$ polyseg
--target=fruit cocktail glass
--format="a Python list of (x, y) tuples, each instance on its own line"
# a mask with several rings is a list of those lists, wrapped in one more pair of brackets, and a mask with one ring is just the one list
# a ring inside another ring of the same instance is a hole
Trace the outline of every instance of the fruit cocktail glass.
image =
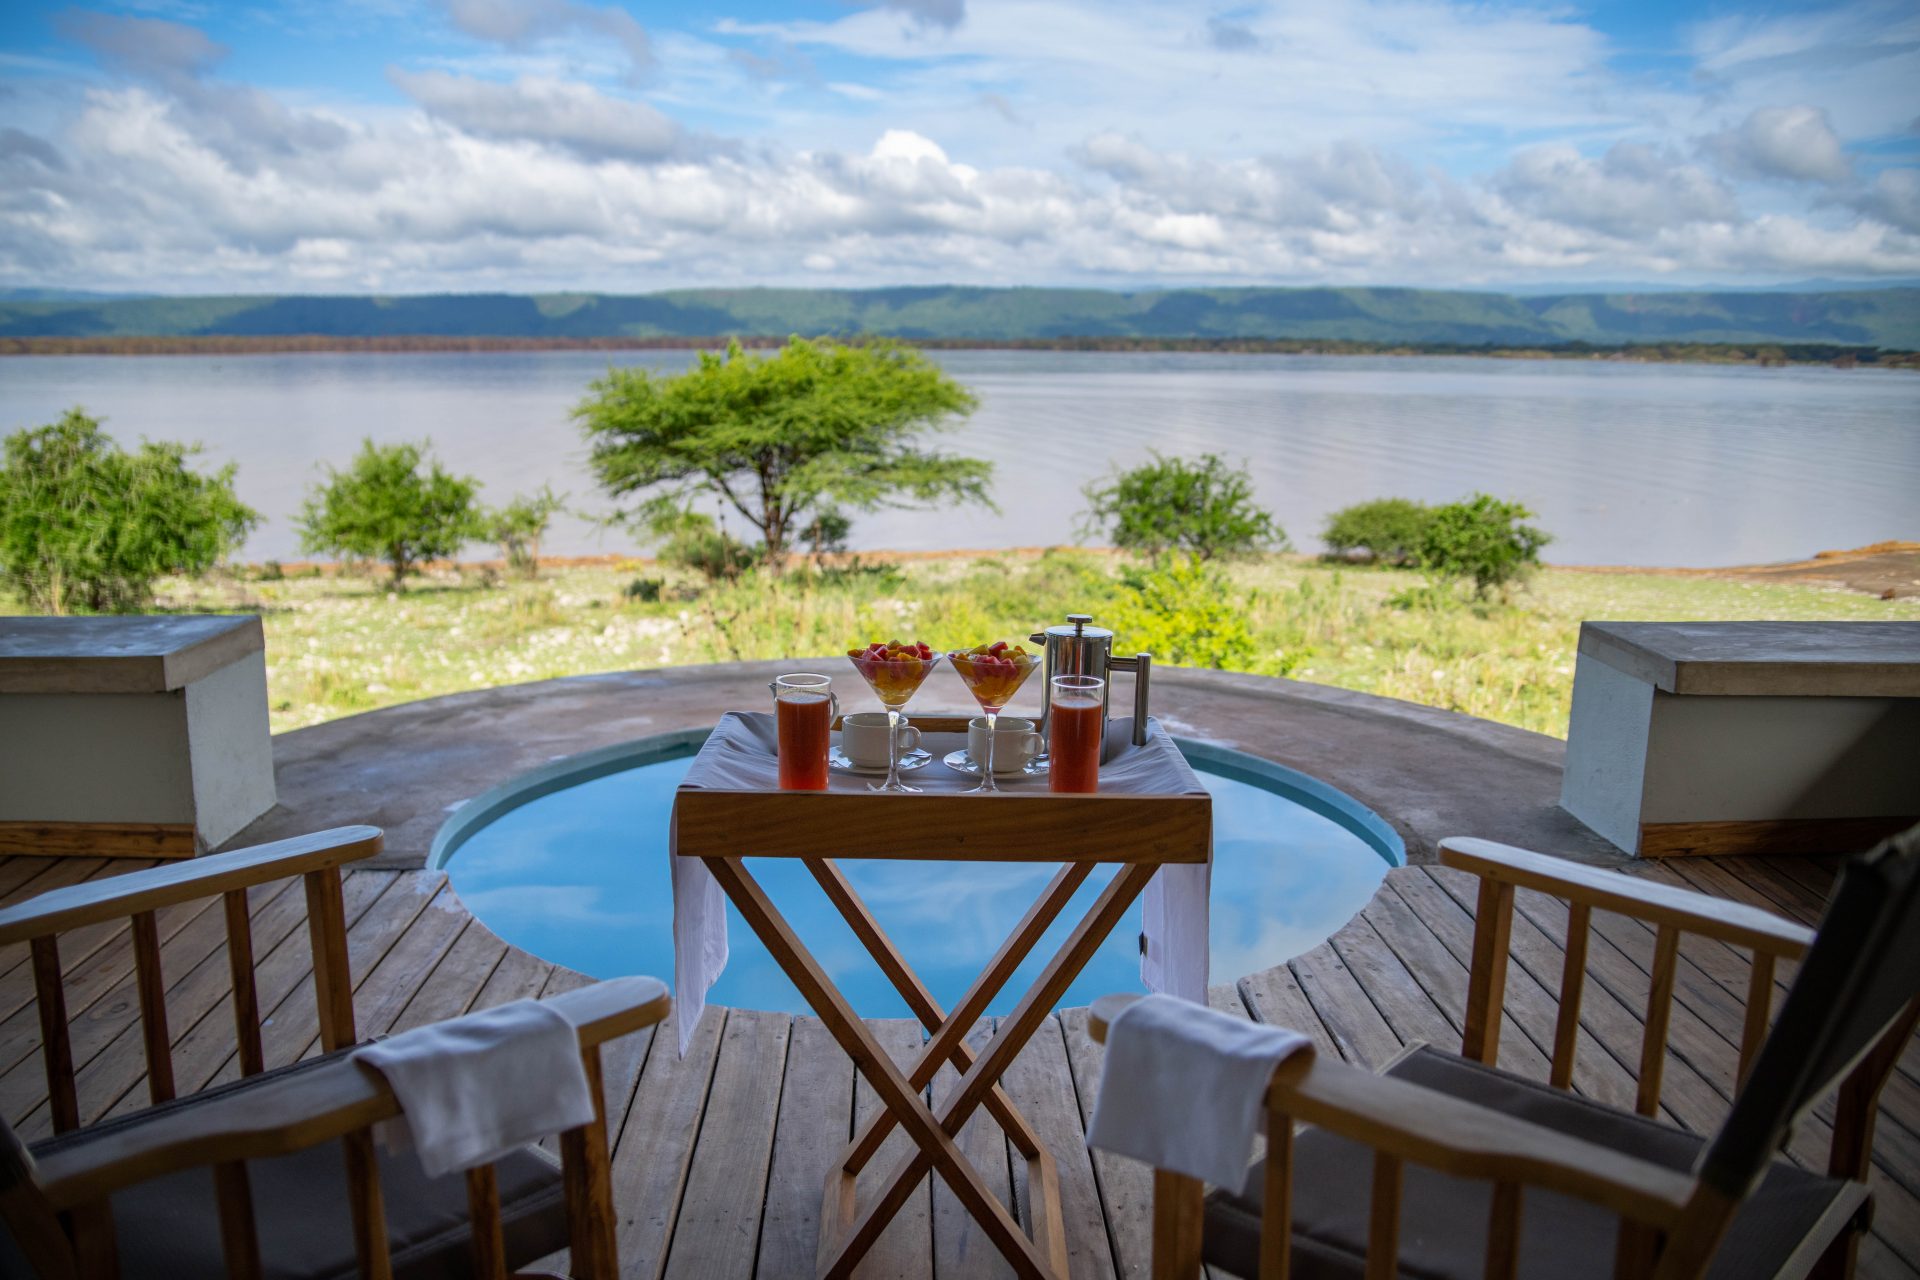
[(1024, 682), (1041, 663), (1041, 655), (1028, 652), (1020, 645), (1000, 641), (950, 653), (949, 660), (983, 711), (987, 722), (986, 759), (978, 763), (981, 769), (981, 782), (965, 794), (994, 794), (998, 792), (993, 769), (997, 714), (1010, 702)]
[(918, 794), (920, 788), (905, 785), (899, 778), (898, 729), (903, 708), (941, 660), (928, 645), (893, 642), (873, 642), (866, 647), (847, 650), (850, 660), (885, 707), (889, 718), (889, 770), (884, 784), (869, 784), (869, 791)]

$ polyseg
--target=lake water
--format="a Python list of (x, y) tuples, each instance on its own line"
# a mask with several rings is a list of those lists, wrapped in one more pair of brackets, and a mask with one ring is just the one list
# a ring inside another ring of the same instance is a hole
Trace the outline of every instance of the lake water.
[[(936, 358), (980, 396), (980, 410), (942, 446), (995, 462), (997, 513), (979, 509), (879, 512), (856, 521), (854, 546), (911, 550), (1046, 545), (1072, 541), (1080, 487), (1109, 469), (1141, 462), (1151, 449), (1186, 455), (1210, 450), (1249, 464), (1260, 501), (1275, 513), (1298, 547), (1314, 549), (1326, 513), (1357, 501), (1391, 494), (1444, 502), (1478, 489), (1528, 503), (1555, 538), (1548, 559), (1564, 563), (1708, 566), (1800, 558), (1822, 549), (1920, 535), (1920, 375), (1890, 372), (1478, 359), (945, 351)], [(245, 547), (250, 559), (298, 557), (292, 516), (323, 463), (345, 463), (365, 435), (384, 441), (429, 437), (454, 468), (480, 478), (491, 503), (549, 482), (582, 509), (603, 510), (570, 409), (610, 363), (674, 371), (691, 361), (688, 352), (545, 352), (498, 354), (311, 354), (226, 357), (11, 357), (0, 359), (0, 432), (47, 422), (76, 404), (103, 418), (116, 436), (201, 441), (211, 461), (238, 463), (240, 496), (268, 517)], [(545, 549), (558, 555), (634, 551), (633, 539), (572, 516), (558, 521)]]

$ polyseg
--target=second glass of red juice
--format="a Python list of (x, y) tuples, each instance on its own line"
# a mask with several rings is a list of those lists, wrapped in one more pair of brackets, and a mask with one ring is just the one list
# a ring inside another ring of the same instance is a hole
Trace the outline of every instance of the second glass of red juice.
[(828, 675), (795, 674), (778, 677), (771, 685), (775, 697), (779, 788), (785, 790), (826, 790), (828, 786), (828, 759), (834, 700)]
[(1052, 678), (1049, 718), (1049, 790), (1061, 793), (1094, 793), (1098, 787), (1098, 773), (1105, 728), (1101, 702), (1106, 681), (1092, 676), (1063, 675)]

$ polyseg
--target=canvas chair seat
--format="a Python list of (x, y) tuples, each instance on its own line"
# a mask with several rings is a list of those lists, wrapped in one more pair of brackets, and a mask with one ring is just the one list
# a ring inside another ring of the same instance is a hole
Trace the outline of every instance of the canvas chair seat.
[[(329, 1141), (286, 1156), (247, 1162), (265, 1276), (272, 1280), (349, 1280), (360, 1275), (353, 1245), (347, 1183), (341, 1143)], [(212, 1170), (197, 1167), (141, 1183), (111, 1197), (122, 1280), (169, 1280), (226, 1275)], [(463, 1280), (473, 1274), (466, 1180), (459, 1174), (428, 1179), (411, 1153), (392, 1156), (380, 1151), (380, 1170), (395, 1280)], [(570, 1244), (560, 1162), (540, 1148), (526, 1147), (495, 1163), (508, 1268), (526, 1266)], [(77, 1139), (92, 1139), (116, 1127), (137, 1125), (163, 1112), (200, 1105), (227, 1092), (255, 1087), (264, 1080), (312, 1069), (352, 1049), (274, 1070), (33, 1145), (36, 1156)], [(0, 1275), (30, 1274), (0, 1225)]]
[[(1396, 1062), (1386, 1074), (1675, 1169), (1689, 1169), (1708, 1139), (1432, 1048), (1422, 1047)], [(1313, 1127), (1295, 1138), (1293, 1275), (1301, 1280), (1359, 1280), (1365, 1269), (1373, 1160), (1372, 1149)], [(1407, 1164), (1401, 1218), (1400, 1275), (1425, 1280), (1479, 1280), (1483, 1276), (1492, 1185)], [(1717, 1280), (1774, 1275), (1825, 1213), (1846, 1206), (1848, 1184), (1776, 1159), (1759, 1188), (1743, 1204), (1708, 1273)], [(1561, 1280), (1612, 1280), (1620, 1218), (1604, 1209), (1555, 1193), (1529, 1189), (1523, 1200), (1519, 1274)], [(1266, 1170), (1261, 1162), (1251, 1170), (1246, 1195), (1216, 1190), (1208, 1198), (1203, 1240), (1205, 1261), (1241, 1277), (1258, 1273), (1260, 1194)]]

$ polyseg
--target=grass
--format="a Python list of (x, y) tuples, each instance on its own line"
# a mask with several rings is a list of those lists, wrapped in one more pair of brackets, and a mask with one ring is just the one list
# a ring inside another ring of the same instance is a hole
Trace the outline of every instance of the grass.
[[(446, 572), (392, 594), (384, 582), (353, 578), (215, 578), (162, 583), (160, 607), (187, 611), (259, 610), (265, 624), (272, 727), (278, 732), (392, 704), (467, 690), (591, 672), (835, 653), (866, 639), (917, 638), (942, 646), (1017, 635), (1079, 611), (1107, 620), (1128, 612), (1119, 561), (1106, 555), (1057, 551), (1042, 554), (937, 558), (712, 586), (640, 563), (550, 570), (538, 581), (495, 582), (488, 574)], [(1406, 608), (1393, 601), (1421, 584), (1416, 574), (1391, 569), (1335, 568), (1295, 556), (1231, 566), (1233, 616), (1244, 619), (1254, 644), (1233, 665), (1451, 709), (1563, 737), (1580, 620), (1920, 619), (1920, 599), (1892, 600), (1818, 587), (1718, 579), (1545, 570), (1508, 605)], [(645, 602), (627, 591), (636, 578), (660, 580), (661, 599)]]

